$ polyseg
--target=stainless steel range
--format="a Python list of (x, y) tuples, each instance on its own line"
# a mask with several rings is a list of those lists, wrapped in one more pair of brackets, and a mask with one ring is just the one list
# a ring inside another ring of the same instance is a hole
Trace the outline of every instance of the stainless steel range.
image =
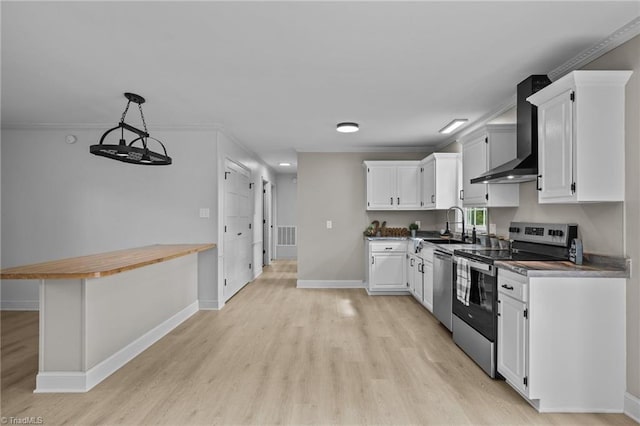
[(509, 233), (512, 244), (511, 250), (485, 249), (463, 249), (454, 251), (455, 279), (453, 290), (453, 315), (452, 328), (454, 342), (460, 347), (492, 378), (496, 378), (497, 352), (497, 270), (494, 265), (494, 261), (560, 261), (568, 259), (568, 248), (573, 238), (577, 238), (577, 224), (548, 224), (517, 222), (511, 222), (509, 229)]

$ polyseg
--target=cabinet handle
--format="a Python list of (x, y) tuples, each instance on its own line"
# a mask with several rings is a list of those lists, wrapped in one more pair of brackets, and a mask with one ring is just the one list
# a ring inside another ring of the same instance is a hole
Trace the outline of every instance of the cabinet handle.
[(431, 198), (431, 203), (435, 203), (434, 198), (436, 196), (432, 195)]
[(397, 201), (397, 205), (400, 205), (400, 199), (398, 196)]
[(410, 258), (410, 267), (414, 267), (414, 260), (416, 260), (412, 258), (411, 260)]
[(392, 206), (393, 204), (393, 197), (390, 197), (391, 202), (390, 202)]
[(514, 287), (506, 284), (504, 284), (500, 287), (507, 289), (508, 290), (514, 290)]
[(385, 250), (391, 250), (394, 248), (392, 247), (385, 247)]
[(372, 261), (371, 264), (374, 264), (375, 263), (375, 259), (374, 256), (371, 256)]
[(541, 191), (542, 189), (540, 182), (542, 175), (538, 175), (536, 178), (536, 190)]
[(460, 200), (464, 200), (464, 189), (461, 189), (459, 192), (459, 198)]

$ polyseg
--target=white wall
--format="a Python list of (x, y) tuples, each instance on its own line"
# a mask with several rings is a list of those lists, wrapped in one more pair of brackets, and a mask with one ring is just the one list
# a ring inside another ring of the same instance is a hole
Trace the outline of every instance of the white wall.
[[(277, 193), (276, 198), (277, 211), (276, 226), (297, 226), (297, 174), (278, 174), (276, 178)], [(297, 246), (276, 246), (276, 250), (275, 259), (297, 259)]]
[[(378, 212), (366, 211), (366, 179), (363, 160), (418, 160), (424, 158), (429, 153), (298, 153), (298, 280), (347, 281), (365, 279), (364, 244), (363, 232), (373, 220), (386, 221), (389, 227), (405, 227), (415, 220), (421, 220), (422, 229), (439, 229), (441, 224), (436, 220), (436, 213), (427, 211), (389, 212)], [(326, 220), (333, 220), (333, 229), (326, 229)]]
[[(73, 129), (51, 130), (20, 130), (2, 129), (2, 221), (1, 225), (2, 267), (6, 267), (160, 243), (208, 243), (217, 241), (216, 132), (155, 131), (154, 135), (165, 142), (174, 164), (167, 166), (142, 166), (123, 163), (91, 155), (88, 146), (97, 142), (103, 131)], [(2, 308), (37, 308), (38, 286), (36, 281), (22, 280), (2, 280)], [(216, 285), (216, 265), (214, 251), (209, 251), (202, 258), (200, 291), (205, 293)], [(198, 212), (201, 207), (211, 208), (211, 219), (201, 219)], [(78, 141), (74, 144), (65, 143), (66, 134), (77, 135)]]

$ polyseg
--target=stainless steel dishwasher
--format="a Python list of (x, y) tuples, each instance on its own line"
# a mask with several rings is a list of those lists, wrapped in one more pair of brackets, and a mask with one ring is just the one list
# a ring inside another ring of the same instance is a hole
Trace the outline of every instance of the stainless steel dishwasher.
[(448, 330), (452, 331), (452, 313), (453, 275), (453, 263), (452, 254), (436, 249), (434, 253), (434, 259), (433, 263), (434, 271), (433, 296), (433, 312), (436, 317)]

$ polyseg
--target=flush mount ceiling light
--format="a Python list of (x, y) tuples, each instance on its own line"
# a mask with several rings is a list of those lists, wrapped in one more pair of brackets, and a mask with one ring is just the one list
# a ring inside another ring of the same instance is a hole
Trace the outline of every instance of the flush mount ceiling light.
[(291, 166), (291, 163), (286, 162), (282, 162), (278, 164), (280, 165), (279, 166), (287, 167)]
[[(120, 121), (117, 126), (106, 131), (102, 136), (98, 144), (90, 146), (90, 153), (108, 158), (133, 164), (148, 165), (168, 165), (172, 164), (172, 160), (167, 154), (166, 149), (163, 143), (149, 135), (141, 105), (146, 101), (142, 96), (132, 93), (123, 93), (128, 101)], [(131, 102), (138, 104), (144, 130), (137, 129), (137, 128), (128, 124), (124, 121)], [(104, 144), (106, 136), (120, 128), (120, 139), (118, 144)], [(163, 154), (150, 150), (148, 146), (149, 139), (158, 143), (162, 149)], [(129, 142), (125, 138), (125, 130), (137, 136)]]
[(341, 122), (343, 123), (338, 123), (336, 129), (338, 132), (345, 133), (351, 133), (356, 132), (359, 130), (359, 126), (357, 123), (351, 122)]
[(440, 128), (439, 133), (447, 134), (451, 133), (458, 128), (464, 124), (469, 120), (467, 119), (454, 119), (449, 123), (441, 129)]

